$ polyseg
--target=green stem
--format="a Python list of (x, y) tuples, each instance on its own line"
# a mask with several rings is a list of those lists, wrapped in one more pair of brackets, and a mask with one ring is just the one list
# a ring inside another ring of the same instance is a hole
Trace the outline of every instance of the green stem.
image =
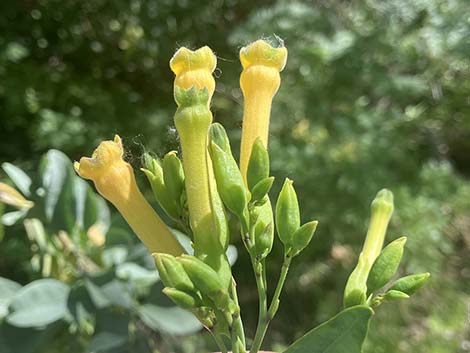
[(249, 353), (257, 353), (260, 348), (264, 335), (266, 331), (268, 322), (267, 307), (267, 292), (266, 288), (264, 284), (264, 277), (263, 272), (265, 271), (265, 267), (259, 262), (255, 260), (257, 259), (252, 259), (253, 268), (255, 273), (255, 276), (259, 299), (259, 309), (258, 322), (254, 340), (251, 348)]
[(219, 348), (221, 352), (222, 353), (228, 353), (228, 350), (222, 338), (219, 334), (215, 333), (212, 334), (212, 335)]
[[(279, 279), (276, 287), (275, 292), (268, 310), (264, 309), (261, 313), (261, 299), (260, 302), (260, 314), (257, 328), (253, 344), (251, 348), (250, 353), (258, 353), (267, 331), (268, 325), (275, 315), (278, 309), (279, 305), (279, 300), (281, 292), (285, 282), (292, 258), (288, 253), (284, 259)], [(266, 291), (264, 291), (264, 303), (266, 306)], [(260, 278), (259, 282), (263, 282), (261, 275)], [(263, 271), (265, 271), (265, 267), (263, 265)], [(258, 284), (258, 277), (257, 282)]]
[[(234, 318), (233, 326), (244, 347), (246, 346), (245, 336), (244, 331), (243, 325), (240, 312), (238, 312), (238, 313)], [(233, 277), (232, 280), (231, 291), (232, 297), (237, 307), (240, 308), (239, 304), (237, 291), (236, 288), (236, 283)]]
[(275, 315), (279, 306), (279, 299), (288, 273), (292, 258), (293, 257), (288, 254), (287, 254), (284, 259), (280, 275), (275, 291), (274, 295), (272, 299), (268, 313), (269, 317), (270, 321)]

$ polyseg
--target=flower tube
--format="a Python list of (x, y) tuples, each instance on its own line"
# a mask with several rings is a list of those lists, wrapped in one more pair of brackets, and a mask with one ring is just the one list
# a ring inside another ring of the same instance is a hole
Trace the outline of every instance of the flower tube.
[(182, 152), (182, 159), (185, 178), (185, 187), (188, 204), (190, 224), (194, 234), (194, 245), (195, 255), (202, 260), (217, 272), (226, 288), (231, 284), (231, 269), (225, 253), (229, 243), (228, 228), (225, 212), (218, 192), (211, 161), (208, 150), (208, 139), (209, 129), (213, 118), (210, 109), (210, 100), (215, 88), (215, 81), (212, 75), (216, 65), (216, 57), (207, 46), (194, 51), (182, 48), (177, 51), (170, 62), (170, 67), (175, 74), (174, 91), (174, 96), (178, 107), (174, 117), (175, 125), (179, 135)]
[(246, 182), (246, 176), (248, 164), (253, 145), (256, 139), (260, 138), (265, 148), (267, 148), (269, 125), (272, 100), (280, 85), (280, 76), (279, 72), (283, 70), (287, 59), (287, 49), (284, 47), (275, 48), (263, 40), (259, 40), (245, 47), (240, 50), (240, 59), (243, 69), (240, 78), (240, 84), (244, 99), (244, 105), (243, 124), (241, 144), (240, 168)]
[(209, 108), (211, 98), (215, 89), (215, 81), (212, 74), (216, 66), (216, 57), (210, 48), (206, 46), (194, 51), (183, 47), (178, 50), (170, 61), (170, 68), (175, 73), (174, 90), (175, 100), (178, 106), (174, 119), (179, 136), (183, 157), (183, 163), (191, 226), (195, 235), (195, 247), (201, 246), (207, 249), (209, 245), (204, 243), (211, 241), (208, 237), (218, 235), (218, 240), (225, 250), (228, 245), (228, 229), (221, 199), (217, 191), (211, 160), (207, 149), (209, 128), (212, 121), (212, 114)]
[(123, 160), (123, 149), (120, 137), (116, 135), (113, 141), (103, 141), (93, 153), (92, 158), (82, 157), (79, 162), (74, 163), (75, 171), (83, 178), (92, 180), (98, 192), (115, 206), (150, 252), (168, 253), (176, 256), (182, 254), (184, 250), (141, 193), (137, 185), (132, 167)]

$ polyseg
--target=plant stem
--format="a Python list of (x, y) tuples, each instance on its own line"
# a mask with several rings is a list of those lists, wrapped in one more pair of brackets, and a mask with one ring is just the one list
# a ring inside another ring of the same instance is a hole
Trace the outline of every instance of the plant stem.
[[(234, 317), (233, 327), (241, 341), (244, 347), (246, 345), (245, 338), (244, 330), (240, 312), (237, 313), (239, 314)], [(231, 292), (232, 296), (233, 299), (237, 307), (240, 308), (238, 300), (238, 296), (236, 288), (236, 283), (234, 278), (232, 278)]]
[(215, 332), (211, 330), (212, 331), (210, 331), (213, 337), (221, 352), (222, 353), (228, 353), (228, 350), (222, 338), (218, 332)]
[(291, 263), (292, 257), (291, 255), (287, 254), (285, 256), (280, 275), (275, 291), (274, 295), (272, 299), (268, 313), (270, 321), (275, 315), (277, 311), (279, 305), (279, 301), (280, 295), (284, 285), (289, 269)]
[[(281, 292), (285, 282), (292, 258), (289, 254), (285, 255), (280, 275), (275, 291), (275, 292), (269, 307), (269, 310), (266, 310), (266, 290), (264, 290), (264, 308), (262, 311), (261, 308), (262, 303), (259, 286), (258, 284), (258, 292), (260, 296), (260, 313), (256, 332), (252, 347), (251, 348), (250, 353), (258, 353), (270, 322), (275, 315), (278, 309), (279, 305), (279, 300)], [(259, 280), (264, 288), (264, 284), (262, 274), (260, 274), (259, 279), (257, 275), (257, 285)], [(265, 271), (265, 266), (263, 266), (263, 271)]]
[(268, 322), (267, 309), (267, 290), (264, 284), (264, 277), (263, 272), (266, 270), (262, 263), (255, 260), (257, 259), (252, 259), (253, 269), (254, 269), (257, 288), (258, 292), (259, 302), (259, 309), (258, 322), (254, 340), (249, 353), (257, 353), (260, 348), (263, 339), (265, 334)]

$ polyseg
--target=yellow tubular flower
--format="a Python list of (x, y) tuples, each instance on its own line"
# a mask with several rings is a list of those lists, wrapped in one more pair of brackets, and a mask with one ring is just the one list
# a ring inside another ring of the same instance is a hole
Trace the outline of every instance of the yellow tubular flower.
[(212, 233), (218, 233), (220, 242), (224, 250), (228, 245), (228, 230), (222, 203), (218, 195), (210, 157), (207, 150), (208, 132), (212, 119), (212, 114), (209, 109), (210, 101), (215, 89), (215, 81), (212, 74), (216, 66), (216, 57), (209, 47), (205, 46), (195, 51), (183, 47), (177, 51), (170, 61), (170, 68), (176, 75), (174, 83), (175, 99), (178, 105), (178, 109), (175, 115), (175, 124), (179, 134), (183, 157), (183, 165), (185, 173), (186, 190), (191, 221), (191, 226), (195, 234), (195, 245), (201, 245), (209, 240), (200, 237), (208, 238), (208, 234), (197, 234), (201, 228), (213, 227)]
[(182, 152), (186, 191), (191, 227), (194, 233), (194, 254), (215, 270), (222, 281), (225, 288), (228, 288), (231, 282), (231, 268), (225, 253), (229, 243), (228, 228), (224, 208), (217, 190), (210, 157), (207, 149), (209, 128), (213, 118), (210, 109), (210, 100), (215, 90), (215, 81), (212, 75), (216, 65), (216, 58), (208, 46), (194, 51), (183, 48), (179, 49), (170, 61), (170, 66), (175, 75), (174, 90), (175, 100), (178, 106), (174, 119), (179, 136)]
[(132, 167), (123, 160), (123, 149), (120, 137), (116, 135), (113, 141), (103, 141), (94, 152), (91, 158), (82, 157), (79, 162), (74, 162), (74, 167), (77, 173), (82, 177), (93, 181), (99, 193), (116, 207), (150, 252), (159, 252), (168, 253), (176, 256), (183, 254), (184, 250), (138, 189)]
[(244, 99), (244, 112), (241, 145), (240, 168), (246, 183), (246, 176), (247, 168), (253, 144), (256, 138), (260, 137), (265, 147), (267, 147), (270, 115), (272, 100), (278, 89), (280, 84), (280, 77), (279, 72), (283, 70), (287, 59), (287, 49), (284, 47), (275, 48), (263, 40), (259, 40), (245, 47), (240, 50), (240, 58), (243, 68), (240, 79), (240, 84)]

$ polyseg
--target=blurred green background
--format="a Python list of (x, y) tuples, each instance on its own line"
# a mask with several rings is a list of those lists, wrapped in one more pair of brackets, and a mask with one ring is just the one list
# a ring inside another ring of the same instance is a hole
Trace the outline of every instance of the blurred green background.
[[(4, 215), (0, 249), (0, 276), (22, 284), (49, 277), (81, 300), (67, 302), (69, 313), (54, 323), (19, 324), (7, 319), (0, 324), (0, 352), (204, 352), (215, 348), (206, 334), (178, 335), (196, 331), (197, 327), (178, 331), (178, 325), (164, 326), (177, 316), (159, 294), (160, 289), (149, 260), (114, 210), (105, 206), (91, 189), (75, 178), (68, 162), (90, 153), (100, 140), (120, 134), (128, 151), (128, 160), (138, 168), (142, 152), (150, 150), (160, 155), (178, 146), (172, 119), (175, 107), (172, 97), (172, 74), (167, 63), (177, 47), (209, 45), (218, 55), (217, 87), (213, 102), (214, 119), (226, 126), (236, 152), (240, 141), (242, 98), (238, 82), (240, 67), (237, 50), (251, 41), (274, 34), (283, 38), (290, 54), (272, 109), (270, 148), (276, 195), (285, 176), (295, 180), (304, 221), (317, 218), (320, 222), (315, 241), (293, 264), (279, 312), (269, 331), (265, 346), (277, 351), (339, 310), (345, 281), (353, 268), (366, 231), (370, 201), (382, 186), (394, 191), (396, 208), (387, 239), (409, 236), (402, 272), (432, 272), (432, 282), (410, 301), (380, 306), (370, 330), (365, 353), (462, 353), (470, 351), (470, 2), (466, 0), (248, 1), (134, 0), (8, 0), (0, 2), (0, 160), (22, 168), (32, 179), (18, 188), (18, 171), (4, 163), (0, 178), (37, 203), (28, 215)], [(238, 283), (243, 317), (250, 336), (257, 316), (257, 300), (250, 264), (236, 235), (232, 242), (240, 251), (234, 270)], [(283, 254), (278, 243), (268, 261), (268, 277), (275, 282)], [(19, 290), (19, 285), (4, 281), (0, 291), (0, 322), (8, 295)], [(94, 214), (78, 213), (77, 200)], [(100, 233), (90, 226), (101, 220)], [(138, 176), (143, 188), (149, 192), (143, 176)], [(100, 294), (111, 302), (99, 304)], [(59, 179), (60, 191), (50, 185)], [(15, 345), (29, 341), (28, 347)], [(36, 216), (43, 225), (33, 223)]]

